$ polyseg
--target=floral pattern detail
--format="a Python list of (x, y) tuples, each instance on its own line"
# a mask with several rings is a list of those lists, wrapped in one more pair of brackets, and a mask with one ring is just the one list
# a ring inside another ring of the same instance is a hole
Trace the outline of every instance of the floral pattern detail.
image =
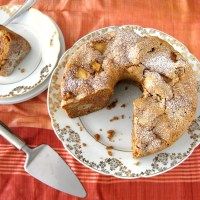
[[(166, 34), (153, 29), (147, 29), (137, 26), (124, 26), (120, 27), (111, 27), (98, 30), (87, 35), (75, 43), (73, 47), (65, 53), (54, 72), (48, 92), (48, 100), (49, 112), (52, 120), (52, 124), (55, 131), (58, 137), (62, 142), (64, 146), (75, 158), (83, 164), (87, 166), (100, 173), (111, 175), (121, 178), (134, 178), (155, 176), (156, 175), (164, 172), (176, 166), (186, 159), (190, 155), (194, 149), (200, 142), (200, 115), (193, 121), (188, 130), (187, 135), (190, 141), (186, 150), (178, 150), (174, 152), (169, 152), (165, 150), (159, 153), (152, 155), (152, 159), (148, 160), (146, 166), (140, 170), (136, 172), (134, 170), (137, 166), (126, 165), (122, 159), (118, 159), (114, 157), (109, 157), (106, 153), (102, 153), (102, 156), (97, 159), (91, 159), (91, 157), (84, 153), (85, 149), (89, 146), (83, 148), (81, 144), (83, 143), (81, 133), (77, 127), (77, 131), (75, 128), (60, 122), (57, 116), (60, 110), (60, 101), (61, 101), (59, 88), (60, 84), (60, 78), (62, 75), (62, 73), (69, 56), (84, 42), (93, 37), (100, 34), (120, 28), (124, 29), (128, 28), (142, 35), (156, 35), (166, 40), (175, 46), (188, 60), (195, 69), (199, 72), (200, 66), (198, 60), (192, 55), (189, 52), (184, 45), (179, 42)], [(131, 157), (130, 158), (130, 162), (133, 161)]]
[[(79, 133), (74, 132), (69, 126), (67, 126), (62, 129), (59, 128), (59, 124), (55, 123), (54, 124), (55, 130), (59, 133), (58, 136), (61, 140), (62, 142), (66, 143), (65, 147), (71, 152), (73, 152), (73, 155), (79, 160), (86, 165), (96, 170), (105, 174), (112, 174), (118, 177), (132, 177), (134, 178), (146, 176), (151, 176), (157, 173), (163, 172), (170, 168), (171, 168), (177, 165), (186, 158), (190, 154), (193, 149), (194, 145), (199, 144), (198, 140), (200, 140), (200, 126), (194, 121), (190, 127), (189, 132), (191, 136), (192, 139), (194, 139), (194, 143), (191, 143), (191, 148), (189, 148), (187, 152), (181, 153), (160, 153), (155, 156), (151, 165), (151, 169), (148, 169), (143, 172), (139, 173), (132, 173), (130, 169), (124, 165), (123, 164), (119, 159), (113, 158), (106, 158), (105, 160), (98, 162), (100, 163), (95, 162), (91, 162), (87, 159), (83, 157), (82, 149), (80, 140)], [(199, 132), (199, 135), (195, 134), (195, 130)]]
[(29, 86), (18, 86), (8, 93), (9, 94), (4, 95), (0, 95), (0, 98), (11, 97), (12, 97), (23, 94), (33, 89), (43, 82), (48, 76), (49, 74), (49, 68), (51, 68), (51, 64), (48, 65), (47, 65), (41, 70), (40, 74), (40, 78), (38, 82), (33, 85)]

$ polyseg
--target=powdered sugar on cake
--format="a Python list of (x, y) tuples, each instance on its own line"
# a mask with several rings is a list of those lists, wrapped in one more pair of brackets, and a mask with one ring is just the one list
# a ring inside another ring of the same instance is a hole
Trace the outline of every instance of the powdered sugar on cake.
[(197, 102), (197, 87), (195, 77), (190, 65), (184, 59), (173, 47), (163, 40), (156, 37), (141, 37), (129, 29), (124, 30), (120, 30), (111, 32), (92, 38), (81, 46), (67, 61), (61, 87), (62, 97), (65, 102), (62, 106), (67, 112), (70, 117), (75, 117), (96, 111), (106, 106), (114, 91), (114, 88), (118, 81), (125, 79), (130, 79), (141, 85), (143, 89), (143, 97), (137, 99), (133, 102), (134, 106), (133, 154), (134, 156), (139, 157), (153, 153), (163, 149), (172, 144), (188, 127), (193, 120)]

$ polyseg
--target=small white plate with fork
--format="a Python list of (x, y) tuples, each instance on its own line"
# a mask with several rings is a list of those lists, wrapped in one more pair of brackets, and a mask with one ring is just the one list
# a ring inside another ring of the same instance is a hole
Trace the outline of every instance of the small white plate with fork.
[[(47, 79), (56, 65), (60, 51), (60, 43), (58, 30), (54, 22), (50, 18), (39, 11), (35, 9), (31, 8), (31, 9), (16, 19), (8, 25), (8, 28), (21, 35), (30, 43), (31, 47), (31, 51), (20, 64), (16, 67), (14, 71), (10, 76), (6, 77), (0, 77), (0, 99), (5, 99), (22, 95), (26, 94), (40, 85)], [(0, 25), (13, 14), (20, 6), (0, 6)]]
[[(14, 104), (23, 102), (31, 99), (37, 96), (47, 89), (49, 83), (50, 77), (50, 75), (43, 83), (39, 85), (35, 88), (29, 92), (28, 92), (24, 94), (13, 97), (0, 99), (0, 104)], [(60, 29), (56, 23), (51, 19), (55, 24), (57, 28), (59, 33), (60, 43), (60, 51), (58, 59), (60, 58), (65, 51), (65, 42), (64, 37), (61, 30)]]

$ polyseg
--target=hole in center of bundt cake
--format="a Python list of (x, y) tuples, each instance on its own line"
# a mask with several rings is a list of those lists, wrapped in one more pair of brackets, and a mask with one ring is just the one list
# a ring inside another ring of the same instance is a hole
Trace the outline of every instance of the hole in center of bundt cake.
[[(98, 134), (100, 135), (100, 139), (97, 141), (106, 146), (112, 146), (114, 149), (122, 151), (127, 151), (131, 152), (132, 140), (131, 132), (133, 127), (131, 119), (132, 119), (134, 114), (133, 107), (133, 101), (138, 98), (142, 96), (142, 93), (139, 87), (134, 82), (128, 81), (120, 81), (115, 87), (114, 93), (110, 100), (108, 104), (105, 108), (93, 113), (86, 115), (80, 117), (82, 124), (87, 131), (87, 133), (91, 135), (95, 140), (95, 135)], [(110, 141), (108, 137), (107, 131), (112, 130), (116, 133), (115, 134)], [(98, 100), (101, 101), (101, 99)]]

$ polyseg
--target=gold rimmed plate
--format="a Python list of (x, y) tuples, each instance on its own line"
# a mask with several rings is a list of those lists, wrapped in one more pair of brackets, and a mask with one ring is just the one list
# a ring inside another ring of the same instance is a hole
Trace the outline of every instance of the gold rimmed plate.
[[(80, 117), (73, 119), (69, 118), (65, 112), (60, 106), (61, 101), (60, 92), (60, 84), (64, 68), (69, 56), (82, 44), (91, 38), (100, 34), (119, 29), (128, 29), (142, 36), (147, 35), (151, 35), (160, 37), (168, 42), (187, 59), (192, 66), (197, 76), (199, 86), (200, 74), (200, 63), (188, 50), (183, 44), (174, 38), (160, 31), (149, 28), (143, 28), (138, 26), (126, 25), (128, 26), (115, 27), (109, 27), (98, 30), (88, 34), (75, 43), (73, 47), (64, 53), (52, 75), (48, 91), (48, 108), (53, 128), (55, 133), (66, 149), (70, 153), (81, 163), (95, 171), (103, 174), (110, 175), (120, 178), (132, 179), (142, 177), (151, 177), (165, 172), (177, 166), (187, 158), (193, 151), (195, 147), (199, 145), (200, 141), (200, 109), (199, 111), (200, 105), (198, 101), (198, 106), (196, 118), (191, 125), (186, 133), (171, 146), (160, 152), (138, 159), (133, 159), (131, 150), (132, 110), (132, 100), (140, 95), (140, 91), (134, 85), (127, 83), (122, 83), (117, 85), (114, 96), (112, 97), (111, 102), (118, 100), (117, 101), (116, 106), (112, 109), (109, 110), (105, 108), (99, 111)], [(111, 141), (107, 137), (107, 130), (113, 130), (117, 133)], [(106, 146), (113, 146), (112, 155), (108, 153)], [(94, 138), (97, 133), (101, 136), (98, 141)], [(113, 120), (116, 115), (119, 120)], [(200, 95), (200, 91), (198, 89), (198, 95)]]

